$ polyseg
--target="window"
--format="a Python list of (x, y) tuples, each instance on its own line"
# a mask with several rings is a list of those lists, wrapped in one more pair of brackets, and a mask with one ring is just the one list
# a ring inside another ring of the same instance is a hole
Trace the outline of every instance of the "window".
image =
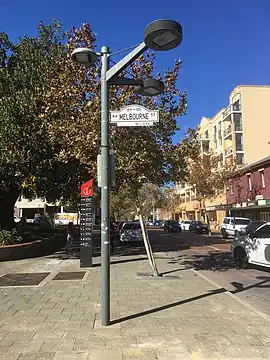
[(236, 147), (236, 151), (243, 151), (243, 134), (241, 133), (236, 133), (235, 135)]
[(140, 225), (140, 223), (126, 223), (123, 227), (124, 230), (137, 230), (141, 228)]
[(251, 173), (247, 174), (248, 186), (249, 191), (253, 190), (252, 189), (251, 174), (249, 174)]
[(229, 218), (225, 218), (223, 222), (225, 224), (229, 224), (230, 220)]
[(257, 231), (255, 232), (254, 237), (257, 238), (270, 238), (270, 225), (265, 225), (265, 226), (261, 228)]
[(264, 173), (264, 169), (259, 169), (258, 171), (260, 172), (261, 180), (262, 189), (263, 188), (265, 188), (265, 180)]
[(234, 220), (234, 224), (237, 225), (242, 225), (244, 226), (250, 224), (250, 220), (248, 219), (239, 219), (235, 218)]
[(205, 139), (208, 139), (209, 137), (209, 131), (208, 130), (204, 132), (206, 133), (204, 135)]
[(233, 195), (234, 193), (234, 189), (233, 182), (230, 182), (230, 194)]
[(242, 131), (242, 115), (239, 113), (235, 113), (237, 114), (233, 114), (233, 119), (235, 127), (235, 131)]
[(241, 110), (240, 101), (241, 100), (238, 100), (234, 102), (233, 105), (233, 110), (236, 111), (240, 111)]
[(220, 145), (222, 145), (222, 133), (221, 126), (221, 122), (219, 122), (218, 125), (218, 136)]
[(243, 165), (244, 163), (244, 154), (242, 153), (237, 153), (236, 156), (236, 165)]
[(261, 212), (260, 215), (260, 219), (263, 221), (270, 222), (270, 212)]

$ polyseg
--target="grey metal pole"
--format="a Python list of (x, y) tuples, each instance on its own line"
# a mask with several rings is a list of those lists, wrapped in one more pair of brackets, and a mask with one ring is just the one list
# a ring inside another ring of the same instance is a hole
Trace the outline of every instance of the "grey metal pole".
[(109, 170), (110, 172), (109, 159), (109, 91), (106, 76), (109, 65), (109, 49), (107, 46), (103, 46), (101, 50), (101, 59), (102, 63), (101, 74), (101, 318), (103, 326), (108, 326), (110, 323), (110, 230), (109, 211), (110, 189), (110, 181)]

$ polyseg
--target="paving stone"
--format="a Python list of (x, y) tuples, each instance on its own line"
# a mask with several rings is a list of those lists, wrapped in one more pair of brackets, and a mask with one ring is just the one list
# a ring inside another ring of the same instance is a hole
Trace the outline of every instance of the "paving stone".
[(17, 359), (22, 360), (54, 360), (55, 354), (55, 352), (43, 352), (39, 351), (41, 352), (30, 352), (19, 355), (21, 356)]
[(89, 352), (87, 351), (76, 352), (72, 351), (73, 352), (66, 353), (59, 351), (58, 350), (55, 354), (54, 360), (89, 360)]
[(27, 340), (32, 340), (34, 337), (36, 333), (35, 331), (19, 330), (18, 331), (14, 331), (10, 332), (6, 335), (5, 339), (9, 339), (14, 341), (17, 340), (17, 341), (22, 340), (26, 341)]
[[(111, 269), (111, 318), (121, 320), (110, 327), (104, 327), (100, 324), (99, 283), (99, 268), (91, 270), (85, 283), (55, 281), (38, 288), (18, 288), (0, 289), (0, 309), (1, 313), (0, 326), (0, 360), (17, 360), (21, 349), (20, 360), (47, 359), (60, 360), (131, 360), (135, 359), (160, 360), (192, 360), (196, 359), (218, 360), (269, 359), (269, 346), (270, 342), (269, 329), (270, 323), (224, 293), (217, 293), (213, 286), (189, 270), (182, 271), (180, 280), (164, 280), (154, 281), (137, 279), (137, 272), (149, 272), (149, 265), (147, 261), (114, 264)], [(79, 271), (79, 261), (60, 267), (61, 262), (46, 264), (53, 259), (42, 258), (38, 259), (28, 259), (20, 262), (4, 263), (5, 273), (40, 272)], [(161, 253), (158, 260), (158, 266), (165, 271), (174, 270), (176, 265), (167, 264), (170, 258)], [(179, 255), (175, 252), (171, 258)]]
[(60, 340), (45, 340), (40, 350), (45, 352), (48, 351), (59, 351), (59, 350), (67, 352), (70, 351), (72, 351), (74, 346), (75, 340), (71, 339), (64, 339)]
[(0, 354), (4, 354), (7, 350), (11, 348), (11, 346), (14, 344), (15, 340), (13, 339), (9, 339), (11, 338), (4, 337), (0, 342)]
[(130, 348), (124, 348), (122, 351), (122, 356), (123, 360), (156, 360), (157, 358), (157, 352), (153, 349), (145, 349), (132, 347)]
[(63, 329), (45, 329), (43, 330), (38, 330), (35, 335), (34, 338), (35, 339), (54, 340), (58, 340), (62, 339), (65, 332), (65, 330)]

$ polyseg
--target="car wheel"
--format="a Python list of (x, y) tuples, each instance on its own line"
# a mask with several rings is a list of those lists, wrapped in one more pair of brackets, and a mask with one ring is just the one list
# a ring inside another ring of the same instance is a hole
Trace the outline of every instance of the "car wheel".
[(248, 260), (247, 255), (244, 249), (242, 248), (238, 248), (234, 250), (236, 251), (235, 252), (234, 259), (238, 269), (246, 269), (248, 266)]
[(222, 235), (224, 239), (228, 239), (228, 235), (224, 229), (222, 229)]

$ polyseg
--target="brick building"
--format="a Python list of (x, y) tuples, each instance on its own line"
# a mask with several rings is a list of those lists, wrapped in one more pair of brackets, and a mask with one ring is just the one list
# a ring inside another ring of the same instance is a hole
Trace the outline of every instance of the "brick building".
[(227, 188), (226, 191), (227, 204), (232, 216), (242, 216), (251, 218), (253, 220), (259, 219), (267, 221), (270, 221), (270, 156), (244, 167), (231, 179)]

